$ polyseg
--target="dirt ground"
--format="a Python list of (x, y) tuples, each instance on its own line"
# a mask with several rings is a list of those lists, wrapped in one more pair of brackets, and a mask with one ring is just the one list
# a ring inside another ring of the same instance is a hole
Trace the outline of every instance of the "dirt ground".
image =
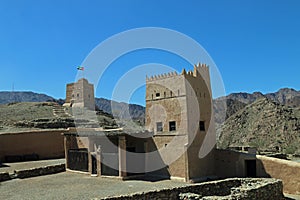
[(178, 186), (187, 185), (187, 183), (167, 180), (155, 182), (132, 180), (128, 181), (124, 181), (117, 179), (93, 177), (88, 175), (68, 172), (25, 179), (13, 179), (13, 180), (0, 183), (0, 199), (11, 200), (19, 199), (26, 200), (38, 200), (42, 199), (61, 200), (59, 199), (68, 200), (68, 199), (77, 200), (94, 199), (104, 197), (147, 191)]

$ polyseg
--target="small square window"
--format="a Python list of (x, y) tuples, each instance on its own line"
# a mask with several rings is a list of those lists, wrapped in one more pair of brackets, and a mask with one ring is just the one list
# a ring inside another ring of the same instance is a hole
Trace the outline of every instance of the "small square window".
[(176, 131), (176, 122), (174, 121), (170, 121), (169, 124), (169, 131)]
[(156, 93), (156, 97), (160, 97), (160, 93)]
[(205, 122), (204, 121), (200, 121), (199, 123), (199, 127), (200, 131), (205, 131)]
[(157, 122), (156, 124), (157, 130), (157, 132), (162, 132), (163, 130), (162, 122)]

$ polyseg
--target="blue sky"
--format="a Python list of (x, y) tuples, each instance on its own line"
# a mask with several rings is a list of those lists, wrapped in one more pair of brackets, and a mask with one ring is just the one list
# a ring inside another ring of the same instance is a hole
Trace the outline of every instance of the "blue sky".
[[(13, 84), (16, 91), (31, 91), (48, 94), (56, 98), (65, 98), (65, 84), (75, 80), (77, 73), (76, 69), (99, 43), (116, 34), (133, 28), (150, 27), (162, 27), (178, 31), (194, 39), (205, 48), (216, 64), (222, 76), (227, 94), (234, 92), (273, 92), (283, 87), (290, 87), (300, 90), (300, 83), (299, 79), (300, 69), (300, 0), (280, 0), (211, 0), (207, 1), (197, 0), (191, 1), (147, 0), (74, 1), (0, 0), (0, 56), (1, 68), (0, 91), (11, 91)], [(184, 67), (190, 68), (189, 64), (177, 57), (166, 52), (152, 50), (138, 51), (121, 57), (112, 64), (96, 89), (96, 97), (111, 98), (112, 87), (120, 77), (135, 66), (147, 63), (161, 63), (172, 67), (179, 71)], [(144, 88), (142, 87), (131, 98), (132, 103), (144, 104)]]

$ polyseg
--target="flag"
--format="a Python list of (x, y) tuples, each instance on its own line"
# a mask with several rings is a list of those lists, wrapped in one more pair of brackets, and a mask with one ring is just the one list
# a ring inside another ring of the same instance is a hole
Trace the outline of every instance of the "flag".
[(78, 65), (77, 70), (82, 70), (83, 72), (84, 69), (84, 67), (80, 66), (79, 66)]

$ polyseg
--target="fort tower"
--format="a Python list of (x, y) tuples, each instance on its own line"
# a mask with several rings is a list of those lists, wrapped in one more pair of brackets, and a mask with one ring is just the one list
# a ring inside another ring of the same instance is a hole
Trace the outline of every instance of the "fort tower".
[[(215, 135), (212, 118), (212, 96), (211, 91), (209, 69), (206, 64), (199, 64), (194, 66), (194, 71), (187, 71), (183, 69), (181, 75), (175, 72), (146, 78), (146, 128), (150, 131), (154, 132), (153, 140), (153, 144), (148, 147), (150, 152), (159, 149), (166, 154), (161, 156), (163, 162), (168, 164), (165, 169), (157, 172), (158, 175), (183, 178), (187, 181), (203, 177), (207, 177), (214, 174), (213, 151), (207, 147), (208, 152), (204, 153), (204, 157), (199, 156), (200, 149), (204, 147), (204, 141), (208, 134)], [(173, 156), (178, 156), (173, 163), (167, 163)], [(169, 150), (163, 151), (169, 146)], [(209, 140), (212, 142), (215, 138)]]
[(67, 84), (66, 89), (66, 101), (64, 105), (65, 106), (69, 107), (73, 107), (86, 108), (90, 110), (94, 110), (95, 108), (94, 90), (94, 86), (87, 81), (86, 79), (82, 78), (83, 79), (79, 79), (76, 83), (73, 83)]

